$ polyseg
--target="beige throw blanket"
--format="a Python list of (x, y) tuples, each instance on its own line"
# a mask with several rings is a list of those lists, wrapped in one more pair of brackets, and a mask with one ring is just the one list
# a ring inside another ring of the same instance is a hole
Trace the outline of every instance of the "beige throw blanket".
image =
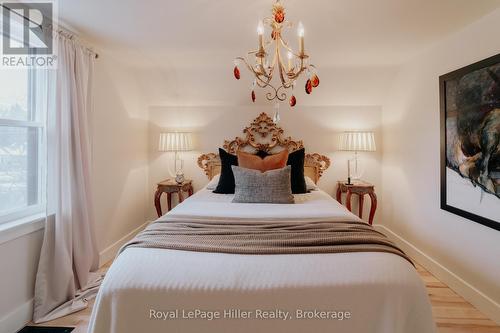
[(178, 219), (171, 218), (153, 223), (122, 248), (119, 253), (130, 247), (153, 248), (205, 252), (213, 252), (239, 254), (299, 254), (322, 253), (373, 252), (385, 252), (399, 255), (412, 263), (405, 253), (401, 250), (384, 235), (365, 223), (353, 221), (341, 222), (316, 221), (294, 222), (260, 222), (240, 220), (234, 221), (220, 220), (216, 221), (200, 220), (183, 221)]

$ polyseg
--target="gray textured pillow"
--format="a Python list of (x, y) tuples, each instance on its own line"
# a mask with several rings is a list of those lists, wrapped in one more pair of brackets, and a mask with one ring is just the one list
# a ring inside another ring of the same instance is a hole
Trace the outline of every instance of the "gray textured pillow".
[(281, 169), (267, 171), (263, 173), (257, 170), (243, 168), (236, 166), (232, 166), (235, 182), (235, 194), (232, 202), (239, 203), (272, 203), (287, 204), (294, 203), (294, 198), (291, 189), (291, 167), (287, 166)]

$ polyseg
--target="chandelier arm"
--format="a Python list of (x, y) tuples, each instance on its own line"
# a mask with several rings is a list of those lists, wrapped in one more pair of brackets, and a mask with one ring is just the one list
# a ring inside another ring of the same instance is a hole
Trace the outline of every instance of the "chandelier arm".
[(283, 85), (277, 88), (279, 89), (276, 89), (275, 96), (273, 99), (276, 98), (281, 101), (283, 101), (287, 98), (287, 94), (284, 92), (283, 92), (279, 94), (280, 89), (284, 89), (282, 88), (286, 89)]
[(236, 59), (241, 61), (245, 64), (249, 71), (251, 71), (256, 77), (263, 76), (270, 80), (272, 77), (268, 75), (267, 74), (264, 69), (263, 66), (261, 66), (263, 71), (262, 73), (257, 72), (253, 67), (249, 65), (249, 61), (246, 59), (242, 57), (237, 57)]
[(279, 97), (278, 92), (281, 87), (280, 86), (277, 90), (273, 85), (269, 84), (267, 85), (274, 91), (270, 91), (266, 93), (266, 98), (270, 101), (275, 100), (273, 99), (278, 98), (278, 100), (282, 101), (286, 98), (286, 94), (285, 97), (281, 96), (281, 99), (280, 96)]
[(300, 68), (294, 75), (290, 76), (289, 77), (290, 80), (294, 80), (300, 76), (307, 68), (308, 67), (310, 67), (317, 68), (313, 65), (309, 65), (306, 67), (305, 68), (303, 58), (300, 58)]
[(274, 94), (273, 96), (273, 92), (267, 92), (266, 95), (267, 100), (271, 101), (272, 100), (276, 98), (277, 98), (277, 90), (273, 87), (272, 87), (274, 90)]
[(267, 76), (267, 73), (264, 67), (263, 62), (263, 58), (261, 57), (259, 57), (256, 64), (256, 69), (260, 70), (256, 73), (258, 73), (262, 75)]
[[(255, 78), (259, 80), (256, 80), (256, 84), (261, 88), (265, 88), (266, 86), (270, 85), (271, 77), (267, 78), (267, 81), (263, 80), (259, 77), (257, 77)], [(259, 83), (262, 82), (264, 83)]]
[[(277, 41), (276, 45), (276, 49), (275, 49), (277, 61), (279, 75), (281, 82), (281, 83), (283, 86), (286, 82), (284, 75), (284, 67), (282, 61), (280, 50), (280, 45)], [(281, 37), (279, 37), (279, 40), (281, 40)]]
[(294, 53), (293, 49), (289, 46), (287, 42), (281, 38), (280, 37), (280, 42), (284, 48), (292, 54), (296, 59), (300, 59), (301, 61), (301, 69), (303, 65), (303, 60), (299, 55), (299, 54)]
[(256, 80), (256, 82), (257, 86), (261, 88), (265, 88), (267, 86), (262, 84), (258, 81), (260, 80)]
[(237, 57), (236, 60), (240, 60), (241, 61), (245, 64), (249, 71), (250, 71), (256, 75), (257, 75), (253, 68), (248, 64), (247, 59), (246, 59), (242, 57)]
[(264, 25), (265, 24), (271, 25), (274, 21), (275, 20), (270, 17), (266, 17), (268, 18), (264, 18), (262, 21)]
[(268, 82), (265, 81), (258, 77), (257, 78), (258, 82), (259, 81), (264, 85), (260, 87), (264, 88), (266, 87), (270, 87), (275, 90), (276, 90), (273, 85)]
[(301, 68), (301, 69), (297, 71), (297, 72), (290, 76), (289, 77), (290, 80), (294, 80), (296, 79), (304, 72), (305, 68)]
[(280, 42), (284, 48), (290, 52), (296, 57), (298, 58), (298, 55), (294, 53), (290, 46), (288, 46), (288, 45), (280, 36)]
[(257, 73), (247, 64), (247, 65), (254, 74), (256, 79), (256, 82), (261, 88), (270, 87), (274, 90), (276, 91), (276, 89), (270, 82), (270, 81), (272, 77), (266, 77), (267, 79), (267, 81), (263, 80), (259, 74)]
[[(250, 61), (249, 62), (248, 58), (239, 57), (235, 59), (240, 59), (245, 61), (245, 63), (247, 66), (255, 75), (260, 74), (266, 76), (266, 78), (269, 77), (269, 76), (264, 68), (263, 64), (262, 66), (263, 59), (261, 58), (260, 57), (261, 63), (262, 64), (257, 64), (257, 66), (260, 66), (261, 72), (262, 73), (257, 73), (253, 67), (249, 65)], [(251, 51), (247, 52), (247, 57), (251, 55), (254, 55), (258, 53), (259, 51), (257, 50), (255, 51)]]
[[(289, 71), (286, 70), (284, 65), (281, 61), (281, 72), (286, 74), (282, 76), (282, 84), (286, 90), (287, 89), (289, 88), (293, 85), (293, 81), (299, 76), (302, 71), (299, 70), (296, 74), (293, 68)], [(288, 50), (293, 53), (292, 49), (291, 49), (285, 41), (280, 37), (279, 39), (282, 46), (287, 50)], [(298, 56), (294, 54), (295, 58), (299, 58)]]
[[(279, 46), (276, 42), (276, 47), (274, 52), (274, 56), (270, 76), (272, 80), (272, 74), (273, 74), (277, 64), (278, 64), (279, 67), (280, 59), (279, 54), (279, 50), (278, 48)], [(278, 91), (274, 86), (269, 83), (266, 84), (271, 87), (273, 90), (273, 92), (269, 92), (266, 94), (266, 98), (270, 101), (276, 99), (274, 98), (278, 98)]]
[[(269, 74), (265, 75), (261, 75), (265, 77), (266, 81), (261, 78), (259, 74), (254, 72), (254, 74), (256, 77), (256, 79), (260, 79), (255, 83), (261, 88), (263, 88), (269, 85), (270, 85), (270, 81), (272, 80), (273, 75), (274, 67), (270, 69)], [(262, 84), (260, 83), (261, 81), (262, 83)]]
[(264, 71), (263, 75), (262, 73), (261, 75), (265, 77), (266, 79), (270, 81), (272, 79), (272, 75), (266, 73), (264, 69), (263, 66), (262, 68)]
[(259, 50), (254, 50), (247, 52), (247, 57), (249, 55), (253, 55), (259, 52), (257, 51)]
[(274, 71), (274, 69), (278, 60), (277, 57), (277, 50), (276, 48), (274, 52), (273, 52), (274, 54), (271, 66), (271, 67)]
[(279, 69), (280, 77), (282, 85), (283, 86), (285, 86), (285, 88), (289, 88), (291, 85), (291, 80), (286, 80), (290, 78), (289, 77), (284, 65), (281, 60), (281, 58), (280, 56)]
[(261, 74), (267, 78), (265, 79), (269, 79), (268, 80), (272, 79), (272, 74), (271, 70), (268, 74), (266, 68), (264, 66), (264, 57), (260, 57), (259, 64), (258, 62), (257, 66), (260, 67)]
[(266, 40), (268, 41), (264, 41), (264, 45), (263, 46), (265, 50), (271, 45), (272, 45), (272, 40)]

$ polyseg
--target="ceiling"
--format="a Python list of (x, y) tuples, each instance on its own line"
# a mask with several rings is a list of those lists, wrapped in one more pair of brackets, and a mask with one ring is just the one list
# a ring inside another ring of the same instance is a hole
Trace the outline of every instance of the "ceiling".
[[(160, 0), (65, 0), (60, 2), (59, 16), (62, 22), (67, 24), (100, 48), (105, 48), (120, 53), (123, 58), (137, 66), (150, 64), (183, 67), (225, 66), (236, 56), (242, 55), (257, 45), (256, 27), (258, 19), (269, 16), (273, 0), (244, 1), (240, 0), (184, 0), (180, 1)], [(311, 61), (321, 67), (388, 65), (399, 64), (428, 46), (500, 6), (500, 0), (340, 0), (318, 1), (283, 0), (287, 13), (287, 18), (295, 22), (302, 20), (306, 30), (306, 48), (312, 57)], [(291, 31), (289, 38), (293, 46), (297, 44), (295, 31)]]
[[(105, 63), (119, 61), (131, 70), (145, 100), (150, 105), (190, 106), (195, 105), (251, 105), (250, 93), (253, 77), (243, 69), (241, 81), (236, 83), (232, 73), (233, 59), (257, 47), (256, 27), (259, 19), (269, 16), (274, 0), (184, 0), (180, 1), (158, 0), (59, 0), (59, 15), (61, 22), (81, 35), (103, 55), (99, 62), (106, 69)], [(321, 85), (312, 98), (304, 93), (302, 78), (294, 92), (299, 106), (352, 105), (381, 105), (399, 65), (443, 38), (500, 6), (500, 0), (328, 0), (318, 1), (282, 0), (286, 8), (288, 20), (295, 22), (302, 21), (305, 27), (305, 47), (319, 71)], [(262, 107), (273, 107), (264, 97), (265, 90), (258, 89), (256, 104)], [(285, 37), (296, 50), (298, 42), (294, 28)]]

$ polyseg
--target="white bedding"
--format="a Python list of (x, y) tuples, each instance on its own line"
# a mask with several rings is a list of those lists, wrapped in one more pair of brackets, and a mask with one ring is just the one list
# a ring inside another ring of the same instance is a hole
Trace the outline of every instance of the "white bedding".
[[(418, 333), (435, 332), (430, 305), (424, 285), (412, 265), (400, 256), (384, 253), (305, 254), (281, 255), (245, 255), (152, 249), (130, 248), (120, 254), (108, 271), (97, 297), (89, 326), (89, 333), (184, 332), (291, 332)], [(349, 220), (357, 218), (323, 191), (317, 191), (295, 196), (296, 205), (249, 204), (232, 204), (232, 195), (218, 195), (202, 189), (168, 214), (193, 219), (201, 219), (206, 216), (234, 219), (277, 220), (281, 219), (301, 221), (307, 219)], [(331, 319), (301, 319), (297, 317), (305, 309), (311, 315), (326, 315)], [(232, 310), (245, 310), (238, 315), (251, 317), (232, 319), (238, 313)], [(350, 313), (350, 319), (337, 320), (330, 317), (346, 316)], [(203, 318), (188, 319), (189, 311)], [(167, 312), (177, 319), (165, 319)], [(220, 319), (207, 320), (219, 313)], [(263, 317), (282, 316), (276, 319)]]

